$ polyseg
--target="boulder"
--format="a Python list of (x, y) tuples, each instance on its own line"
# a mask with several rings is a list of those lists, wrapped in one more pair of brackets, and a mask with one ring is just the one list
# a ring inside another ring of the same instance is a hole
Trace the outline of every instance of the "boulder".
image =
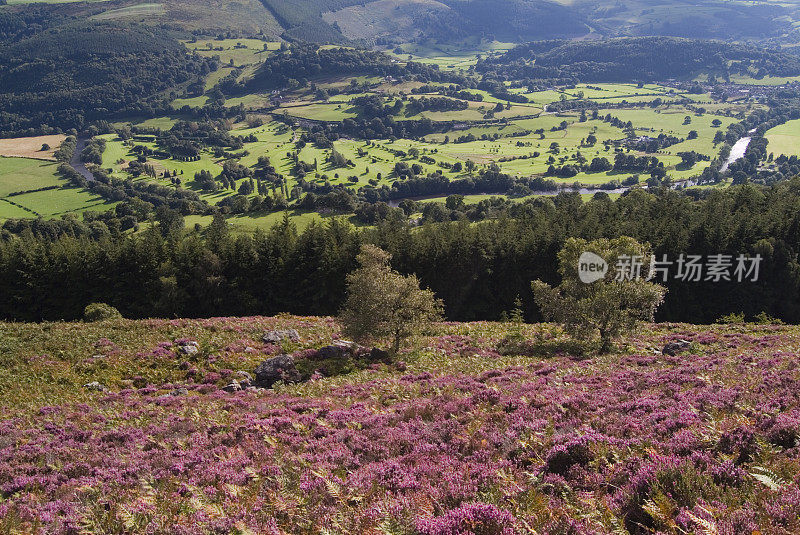
[(171, 391), (168, 396), (176, 397), (183, 396), (188, 394), (188, 390), (185, 388), (181, 387)]
[(255, 379), (254, 385), (261, 388), (271, 388), (275, 382), (281, 381), (288, 383), (300, 382), (301, 376), (295, 365), (293, 358), (289, 355), (283, 354), (276, 357), (268, 359), (259, 364), (254, 371)]
[(190, 341), (178, 346), (180, 352), (186, 355), (196, 355), (199, 351), (198, 343), (194, 341)]
[(664, 355), (674, 356), (683, 351), (689, 348), (691, 342), (682, 339), (667, 343), (662, 349), (661, 353)]
[(287, 339), (293, 342), (297, 342), (301, 340), (298, 331), (294, 329), (289, 329), (287, 330), (277, 330), (267, 331), (262, 338), (265, 343), (271, 343), (275, 344)]
[(344, 340), (336, 340), (330, 345), (318, 349), (310, 358), (317, 360), (340, 359), (358, 355), (367, 349), (353, 342)]
[(91, 382), (83, 385), (83, 387), (91, 391), (98, 391), (100, 392), (108, 390), (106, 386), (102, 384), (97, 381), (93, 381)]
[(235, 380), (232, 380), (229, 384), (222, 388), (223, 391), (230, 393), (238, 392), (238, 391), (242, 390), (242, 388), (239, 382)]

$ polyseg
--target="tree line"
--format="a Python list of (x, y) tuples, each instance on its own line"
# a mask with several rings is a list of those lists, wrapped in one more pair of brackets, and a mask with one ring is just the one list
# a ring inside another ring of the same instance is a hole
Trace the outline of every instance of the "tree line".
[(635, 190), (615, 201), (601, 193), (585, 203), (578, 194), (566, 193), (512, 205), (504, 216), (472, 225), (468, 220), (427, 224), (417, 228), (398, 217), (389, 217), (361, 230), (338, 218), (298, 231), (288, 218), (268, 231), (233, 235), (221, 214), (205, 229), (183, 229), (181, 214), (161, 205), (154, 223), (134, 234), (120, 232), (96, 236), (36, 236), (31, 228), (4, 229), (0, 243), (0, 294), (8, 297), (0, 302), (0, 318), (30, 321), (79, 318), (89, 302), (108, 302), (128, 317), (245, 315), (285, 312), (320, 315), (336, 313), (343, 301), (346, 275), (355, 267), (355, 256), (363, 243), (374, 243), (392, 255), (392, 266), (403, 274), (414, 273), (444, 301), (446, 317), (453, 320), (498, 319), (519, 298), (527, 320), (541, 319), (530, 289), (530, 280), (558, 283), (556, 255), (569, 237), (592, 239), (628, 236), (650, 245), (656, 256), (677, 260), (680, 254), (715, 255), (763, 255), (758, 282), (666, 280), (668, 293), (656, 319), (669, 321), (710, 322), (726, 314), (742, 312), (748, 317), (763, 312), (789, 322), (800, 322), (800, 244), (800, 178), (767, 187), (745, 184), (721, 191), (685, 193), (664, 189), (653, 192)]

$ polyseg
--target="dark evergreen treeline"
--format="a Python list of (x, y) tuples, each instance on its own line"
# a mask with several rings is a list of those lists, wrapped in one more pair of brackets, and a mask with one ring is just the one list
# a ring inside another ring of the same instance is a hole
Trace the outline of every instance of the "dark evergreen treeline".
[(757, 76), (794, 76), (800, 73), (800, 57), (780, 51), (719, 41), (657, 37), (614, 38), (602, 41), (556, 41), (536, 42), (519, 46), (499, 57), (488, 57), (477, 64), (476, 71), (490, 79), (523, 81), (544, 80), (578, 80), (582, 82), (629, 82), (635, 80), (663, 80), (671, 78), (688, 79), (701, 72), (709, 72), (725, 77), (735, 73), (753, 73)]
[[(19, 234), (4, 233), (0, 253), (0, 317), (19, 320), (78, 318), (86, 304), (95, 301), (109, 302), (130, 317), (271, 314), (283, 311), (305, 314), (332, 314), (339, 308), (344, 292), (345, 274), (353, 268), (355, 255), (362, 241), (374, 242), (394, 254), (393, 265), (402, 272), (414, 272), (445, 301), (448, 317), (455, 320), (496, 319), (521, 296), (528, 320), (539, 319), (528, 285), (535, 278), (556, 283), (556, 254), (568, 236), (591, 238), (629, 235), (652, 244), (656, 254), (676, 261), (679, 254), (760, 254), (764, 257), (758, 282), (668, 282), (669, 293), (658, 319), (707, 323), (727, 313), (742, 311), (750, 317), (762, 311), (791, 322), (800, 322), (800, 179), (793, 179), (765, 189), (751, 184), (695, 196), (666, 189), (653, 193), (637, 190), (613, 202), (603, 193), (584, 203), (577, 194), (563, 194), (511, 206), (507, 217), (475, 224), (463, 221), (413, 227), (392, 216), (370, 229), (358, 230), (336, 219), (298, 233), (288, 221), (268, 231), (251, 235), (230, 235), (223, 217), (201, 232), (181, 232), (180, 216), (165, 209), (159, 210), (157, 226), (136, 235), (107, 234), (97, 237), (35, 238), (31, 229), (15, 229)], [(447, 205), (455, 210), (460, 202), (457, 196)]]

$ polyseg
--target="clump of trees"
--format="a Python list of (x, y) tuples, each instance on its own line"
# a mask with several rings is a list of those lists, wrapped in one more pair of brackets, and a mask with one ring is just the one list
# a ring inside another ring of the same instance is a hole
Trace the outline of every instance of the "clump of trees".
[(123, 317), (116, 308), (105, 303), (92, 303), (87, 305), (84, 311), (84, 319), (88, 322), (93, 322), (114, 319), (120, 319)]
[(392, 343), (390, 353), (396, 356), (403, 341), (409, 337), (420, 332), (425, 325), (442, 317), (443, 303), (434, 297), (434, 293), (426, 289), (421, 289), (416, 275), (405, 276), (393, 270), (389, 265), (390, 255), (378, 247), (367, 243), (362, 248), (357, 258), (360, 267), (347, 276), (347, 297), (339, 316), (344, 334), (358, 341), (372, 341), (390, 336)]
[[(562, 324), (570, 334), (587, 340), (599, 334), (600, 352), (607, 352), (612, 349), (614, 340), (621, 335), (634, 329), (639, 321), (652, 321), (657, 307), (662, 303), (666, 292), (664, 287), (646, 280), (650, 254), (646, 246), (629, 237), (622, 236), (614, 239), (601, 239), (590, 241), (573, 238), (568, 239), (558, 255), (560, 284), (553, 287), (539, 280), (532, 283), (535, 300), (545, 318)], [(605, 260), (608, 270), (599, 280), (588, 282), (579, 279), (579, 262), (583, 261), (581, 257), (587, 251)]]

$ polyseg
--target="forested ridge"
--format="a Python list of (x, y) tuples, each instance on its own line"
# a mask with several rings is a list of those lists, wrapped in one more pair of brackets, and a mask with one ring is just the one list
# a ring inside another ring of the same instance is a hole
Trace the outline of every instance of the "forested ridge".
[(794, 76), (800, 74), (800, 58), (790, 53), (748, 45), (709, 40), (656, 37), (637, 37), (612, 39), (601, 41), (544, 41), (519, 45), (502, 56), (486, 58), (478, 63), (476, 70), (485, 76), (506, 79), (556, 79), (573, 78), (582, 82), (610, 82), (640, 80), (688, 79), (700, 72), (712, 73), (724, 77), (735, 73), (759, 76)]
[(48, 128), (83, 129), (92, 121), (111, 119), (120, 115), (151, 114), (155, 109), (167, 107), (167, 102), (160, 103), (157, 98), (160, 93), (196, 79), (216, 68), (213, 61), (190, 53), (169, 31), (152, 31), (146, 27), (105, 23), (92, 24), (74, 23), (45, 30), (3, 47), (0, 52), (0, 131), (7, 136), (48, 130)]
[[(434, 66), (414, 62), (402, 63), (381, 52), (357, 48), (325, 48), (312, 44), (295, 44), (291, 48), (267, 58), (254, 75), (239, 91), (284, 88), (290, 85), (290, 81), (300, 82), (324, 76), (355, 76), (359, 75), (386, 76), (412, 76), (425, 81), (459, 82), (464, 79), (463, 75), (440, 71)], [(232, 86), (229, 90), (235, 92), (236, 88)]]
[(638, 189), (614, 202), (602, 193), (584, 204), (579, 195), (563, 193), (553, 198), (541, 198), (516, 205), (508, 217), (471, 225), (467, 220), (427, 225), (417, 229), (398, 219), (389, 219), (363, 231), (335, 219), (323, 225), (314, 224), (299, 234), (289, 221), (256, 235), (232, 235), (221, 217), (202, 232), (180, 230), (180, 218), (162, 216), (160, 225), (135, 235), (108, 233), (96, 239), (81, 237), (37, 238), (28, 230), (16, 236), (6, 232), (0, 246), (0, 294), (12, 297), (0, 303), (0, 318), (29, 321), (79, 318), (88, 302), (106, 301), (131, 317), (273, 314), (283, 311), (301, 314), (334, 314), (342, 303), (345, 276), (352, 268), (361, 242), (373, 242), (393, 254), (393, 265), (404, 273), (416, 273), (445, 303), (448, 318), (455, 320), (496, 319), (520, 297), (528, 320), (540, 319), (529, 288), (533, 279), (556, 282), (556, 255), (568, 236), (591, 239), (627, 235), (651, 244), (656, 255), (677, 259), (679, 254), (760, 254), (764, 257), (758, 282), (683, 282), (669, 279), (666, 303), (660, 308), (658, 320), (710, 323), (724, 314), (742, 312), (751, 317), (763, 311), (790, 322), (800, 322), (800, 177), (768, 187), (745, 185), (706, 194), (700, 198), (666, 189), (653, 194)]

